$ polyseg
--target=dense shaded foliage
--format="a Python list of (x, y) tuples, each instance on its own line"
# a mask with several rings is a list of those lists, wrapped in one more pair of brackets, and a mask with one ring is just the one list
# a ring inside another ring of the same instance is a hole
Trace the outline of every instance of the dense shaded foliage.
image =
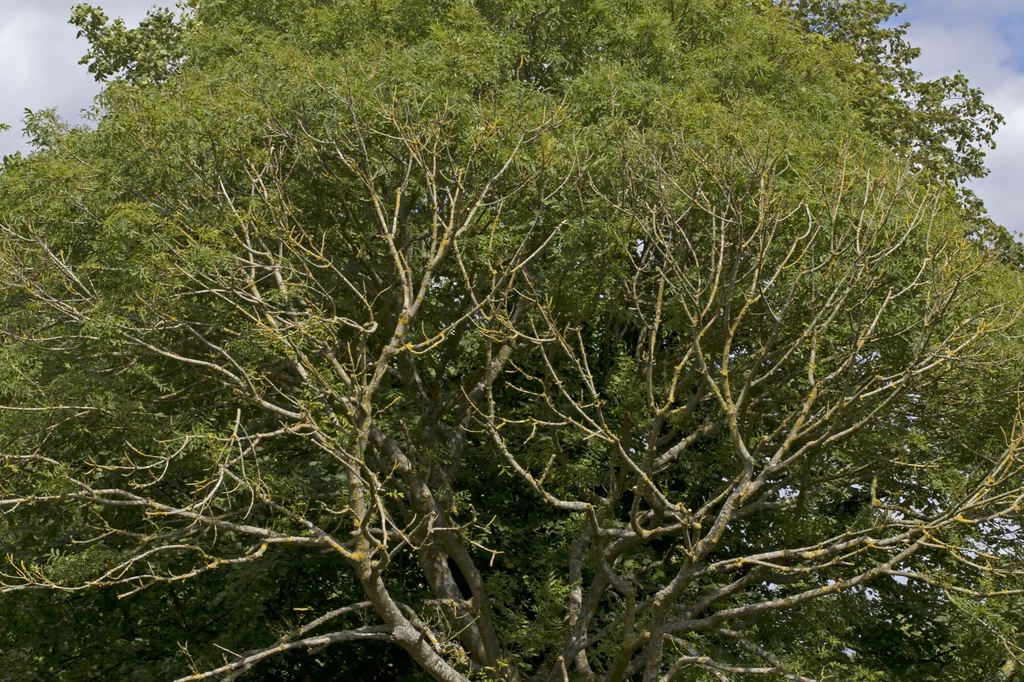
[(962, 78), (921, 81), (889, 1), (783, 2), (736, 0), (201, 0), (179, 18), (160, 10), (133, 30), (84, 5), (71, 18), (92, 46), (84, 61), (106, 85), (93, 128), (70, 128), (45, 111), (25, 122), (37, 151), (5, 160), (0, 176), (0, 510), (0, 679), (534, 680), (995, 680), (1012, 678), (1022, 654), (1019, 515), (1023, 491), (1018, 420), (1021, 286), (1018, 247), (962, 186), (979, 175), (999, 117)]

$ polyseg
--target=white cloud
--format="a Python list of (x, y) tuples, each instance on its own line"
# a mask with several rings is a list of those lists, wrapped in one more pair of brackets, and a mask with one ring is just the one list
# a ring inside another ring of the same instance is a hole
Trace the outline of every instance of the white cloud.
[[(63, 117), (73, 121), (79, 120), (81, 111), (89, 106), (99, 88), (84, 66), (77, 63), (88, 47), (84, 42), (76, 39), (76, 28), (67, 23), (74, 0), (0, 0), (0, 95), (0, 122), (10, 124), (13, 130), (0, 134), (0, 155), (26, 148), (20, 129), (20, 122), (25, 108), (36, 110), (56, 106)], [(111, 16), (121, 16), (131, 23), (137, 23), (151, 6), (153, 0), (95, 0)]]
[(1006, 119), (1006, 124), (996, 136), (997, 148), (988, 154), (987, 164), (991, 170), (990, 176), (973, 183), (972, 187), (985, 202), (993, 218), (1017, 234), (1024, 233), (1024, 187), (1020, 184), (1024, 174), (1024, 74), (1019, 69), (1023, 62), (1019, 38), (1024, 38), (1024, 4), (1019, 0), (916, 0), (907, 15), (912, 24), (908, 36), (911, 43), (922, 49), (922, 56), (915, 66), (928, 78), (962, 72), (986, 93), (986, 98)]

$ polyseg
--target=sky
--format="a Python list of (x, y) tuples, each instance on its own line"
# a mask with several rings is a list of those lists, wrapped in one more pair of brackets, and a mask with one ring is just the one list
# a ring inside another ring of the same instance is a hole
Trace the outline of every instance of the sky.
[(925, 77), (932, 78), (962, 71), (975, 86), (982, 88), (987, 98), (1006, 119), (1006, 123), (996, 136), (997, 148), (988, 154), (987, 164), (991, 171), (989, 176), (974, 183), (973, 188), (985, 202), (993, 218), (1019, 236), (1024, 234), (1024, 0), (904, 0), (909, 6), (902, 18), (911, 23), (908, 40), (923, 51), (915, 66)]
[[(13, 126), (12, 131), (0, 132), (0, 155), (25, 149), (20, 123), (25, 109), (35, 110), (55, 107), (66, 120), (78, 120), (82, 110), (90, 105), (99, 87), (83, 65), (77, 63), (88, 47), (83, 40), (76, 40), (76, 28), (67, 23), (76, 0), (0, 0), (0, 122)], [(121, 16), (136, 25), (155, 0), (91, 0), (91, 4), (102, 6), (110, 16)]]
[[(904, 18), (912, 23), (908, 39), (924, 51), (915, 67), (929, 78), (963, 71), (974, 85), (979, 86), (1008, 121), (996, 137), (997, 149), (987, 157), (991, 175), (974, 183), (974, 189), (986, 203), (994, 219), (1017, 233), (1024, 233), (1024, 117), (1024, 0), (904, 0), (909, 6)], [(63, 117), (75, 122), (99, 88), (85, 68), (77, 63), (87, 46), (75, 37), (76, 29), (66, 23), (74, 0), (0, 0), (0, 122), (11, 124), (14, 130), (0, 134), (0, 156), (25, 147), (19, 124), (24, 110), (56, 107)], [(92, 0), (113, 16), (121, 16), (130, 24), (138, 23), (154, 0)]]

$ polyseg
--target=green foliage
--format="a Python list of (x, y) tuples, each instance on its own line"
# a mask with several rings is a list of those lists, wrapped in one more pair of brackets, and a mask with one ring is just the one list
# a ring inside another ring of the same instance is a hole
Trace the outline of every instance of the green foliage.
[(160, 82), (168, 76), (184, 56), (183, 38), (187, 29), (187, 22), (178, 21), (171, 10), (159, 9), (148, 12), (137, 28), (129, 29), (121, 18), (111, 21), (100, 8), (84, 3), (73, 6), (70, 23), (78, 28), (78, 37), (87, 39), (91, 48), (80, 61), (98, 81), (105, 81), (116, 75), (138, 85)]
[(889, 0), (789, 0), (788, 4), (809, 29), (850, 50), (856, 55), (858, 66), (849, 76), (860, 94), (857, 105), (863, 111), (872, 132), (940, 176), (957, 183), (987, 174), (983, 162), (985, 149), (993, 146), (993, 136), (1004, 119), (984, 99), (980, 89), (971, 87), (963, 73), (925, 82), (912, 66), (921, 51), (905, 41), (908, 24), (894, 24), (893, 19), (906, 7)]
[(770, 669), (776, 679), (995, 680), (1021, 662), (1018, 391), (1021, 374), (1019, 248), (962, 189), (963, 180), (984, 174), (983, 154), (1000, 119), (963, 77), (922, 82), (891, 2), (680, 0), (201, 0), (175, 14), (157, 9), (136, 29), (80, 4), (71, 19), (92, 46), (83, 61), (105, 85), (93, 129), (68, 127), (47, 110), (24, 121), (36, 150), (0, 169), (0, 539), (0, 680), (173, 680), (234, 664), (219, 677), (275, 680), (659, 679), (706, 680), (732, 669)]

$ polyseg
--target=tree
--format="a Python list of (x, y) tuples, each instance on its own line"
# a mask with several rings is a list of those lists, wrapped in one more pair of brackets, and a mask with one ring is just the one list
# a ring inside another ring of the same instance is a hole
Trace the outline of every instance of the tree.
[(188, 15), (178, 21), (173, 12), (163, 9), (151, 10), (135, 29), (129, 29), (121, 18), (111, 21), (101, 9), (87, 4), (78, 4), (73, 8), (70, 22), (79, 29), (76, 37), (87, 39), (92, 48), (78, 63), (88, 65), (89, 70), (99, 82), (118, 75), (129, 82), (143, 84), (165, 80), (183, 57), (182, 46), (183, 34), (188, 30)]
[[(103, 92), (97, 130), (47, 126), (34, 155), (7, 161), (0, 177), (0, 406), (0, 534), (6, 550), (2, 660), (43, 679), (309, 679), (694, 680), (757, 676), (780, 679), (979, 679), (1019, 660), (1021, 444), (1017, 413), (1020, 276), (977, 239), (953, 178), (917, 163), (949, 139), (904, 141), (859, 109), (857, 70), (885, 88), (852, 37), (824, 41), (792, 8), (767, 2), (290, 2), (222, 0), (196, 4), (185, 29), (167, 30), (182, 55), (156, 77), (116, 79)], [(96, 19), (93, 55), (103, 76), (142, 63)], [(71, 631), (60, 643), (34, 639), (43, 624)], [(95, 628), (60, 626), (70, 612)]]

